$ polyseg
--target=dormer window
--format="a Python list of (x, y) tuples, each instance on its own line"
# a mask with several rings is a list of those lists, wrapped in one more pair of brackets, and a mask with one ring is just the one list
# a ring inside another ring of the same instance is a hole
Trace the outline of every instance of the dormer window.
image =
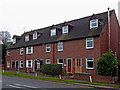
[(25, 37), (25, 41), (29, 41), (29, 35), (26, 35)]
[(37, 32), (35, 31), (33, 35), (33, 40), (37, 39)]
[(51, 36), (55, 36), (56, 34), (56, 29), (51, 29)]
[(98, 28), (98, 19), (94, 19), (90, 21), (90, 29), (94, 28)]
[(62, 32), (63, 34), (67, 34), (68, 32), (68, 26), (63, 26), (62, 28)]
[(13, 44), (17, 43), (16, 42), (16, 38), (13, 38)]

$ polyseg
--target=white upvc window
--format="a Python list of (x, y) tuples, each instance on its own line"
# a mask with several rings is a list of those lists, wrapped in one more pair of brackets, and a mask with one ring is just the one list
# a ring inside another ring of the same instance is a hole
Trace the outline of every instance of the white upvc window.
[(62, 69), (63, 67), (63, 60), (64, 59), (61, 58), (57, 59), (57, 63), (62, 65)]
[(25, 41), (29, 41), (29, 35), (26, 35), (25, 37)]
[(46, 64), (50, 64), (51, 63), (50, 59), (46, 59)]
[(93, 42), (93, 38), (86, 38), (86, 49), (89, 49), (93, 48), (94, 43)]
[(37, 39), (37, 33), (36, 30), (33, 34), (33, 40)]
[(18, 60), (16, 60), (15, 63), (15, 68), (18, 68), (19, 64)]
[(17, 43), (16, 42), (16, 38), (13, 38), (13, 44)]
[(63, 26), (62, 28), (62, 32), (63, 34), (67, 34), (68, 32), (68, 26)]
[(10, 50), (7, 50), (7, 56), (10, 56)]
[(23, 55), (23, 48), (20, 48), (20, 55)]
[(23, 60), (20, 60), (20, 68), (23, 68)]
[(33, 54), (33, 47), (31, 46), (27, 47), (26, 48), (26, 54)]
[(46, 44), (46, 52), (50, 52), (51, 50), (51, 44)]
[(94, 20), (90, 20), (90, 29), (94, 28), (98, 28), (98, 19), (92, 19)]
[(10, 68), (10, 61), (7, 61), (7, 68)]
[(26, 68), (32, 68), (32, 60), (26, 60)]
[(56, 29), (51, 29), (51, 36), (55, 36), (56, 34)]
[(63, 42), (58, 42), (58, 51), (63, 51)]
[(86, 69), (94, 69), (93, 65), (93, 61), (94, 61), (92, 57), (90, 58), (86, 58)]

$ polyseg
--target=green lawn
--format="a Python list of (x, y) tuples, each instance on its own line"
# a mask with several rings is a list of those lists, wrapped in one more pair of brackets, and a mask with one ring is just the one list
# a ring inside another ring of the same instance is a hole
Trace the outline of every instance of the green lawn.
[[(71, 83), (77, 83), (86, 84), (99, 85), (108, 86), (120, 88), (120, 86), (116, 85), (118, 84), (113, 85), (106, 83), (93, 82), (83, 81), (74, 80), (66, 79), (62, 79), (50, 77), (41, 76), (37, 76), (26, 74), (19, 73), (13, 72), (4, 71), (3, 73), (2, 71), (2, 75), (7, 75), (21, 77), (31, 78), (38, 79), (46, 80), (57, 81)], [(1, 75), (1, 70), (0, 73)]]

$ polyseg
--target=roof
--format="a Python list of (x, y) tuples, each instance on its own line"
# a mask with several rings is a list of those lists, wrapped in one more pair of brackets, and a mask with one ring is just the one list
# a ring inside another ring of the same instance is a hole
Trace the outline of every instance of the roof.
[[(94, 14), (90, 16), (85, 17), (78, 19), (62, 23), (55, 25), (54, 25), (47, 27), (35, 30), (28, 32), (25, 33), (20, 36), (21, 38), (18, 42), (7, 47), (7, 49), (10, 49), (23, 47), (37, 45), (43, 44), (56, 42), (69, 40), (78, 39), (89, 37), (99, 36), (103, 28), (107, 22), (107, 12), (102, 12), (104, 13)], [(94, 18), (94, 19), (96, 18), (100, 21), (104, 22), (103, 23), (103, 25), (100, 25), (99, 23), (99, 27), (95, 29), (90, 30), (90, 20)], [(30, 40), (26, 42), (24, 39), (26, 34), (29, 35), (27, 34), (31, 35), (35, 32), (34, 31), (38, 32), (41, 35), (38, 37), (39, 38), (35, 40), (31, 39)], [(71, 26), (70, 31), (68, 34), (62, 34), (62, 26), (65, 26), (63, 25), (67, 25)], [(52, 36), (51, 38), (50, 33), (51, 28), (57, 28), (57, 34), (56, 36)], [(110, 16), (111, 14), (114, 10), (111, 10), (110, 12)]]

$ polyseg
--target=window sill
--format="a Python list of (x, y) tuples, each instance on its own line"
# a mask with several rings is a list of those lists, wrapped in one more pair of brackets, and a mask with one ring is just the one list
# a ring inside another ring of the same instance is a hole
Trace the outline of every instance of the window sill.
[(91, 49), (95, 49), (92, 47), (88, 47), (90, 48), (86, 48), (87, 50)]
[(58, 52), (63, 52), (63, 50), (58, 50)]
[(88, 70), (94, 70), (94, 68), (85, 68)]

